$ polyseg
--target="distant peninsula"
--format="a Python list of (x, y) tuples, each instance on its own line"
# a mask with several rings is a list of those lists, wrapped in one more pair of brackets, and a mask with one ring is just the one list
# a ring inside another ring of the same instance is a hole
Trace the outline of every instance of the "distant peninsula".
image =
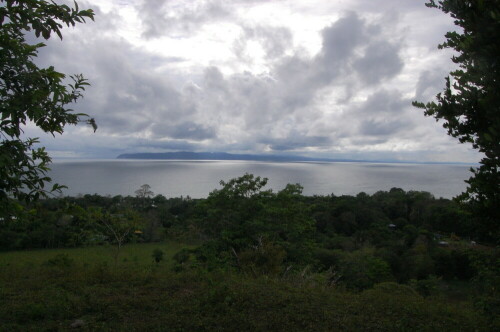
[(367, 162), (361, 160), (339, 159), (317, 158), (313, 158), (300, 156), (284, 155), (233, 154), (222, 152), (189, 152), (183, 151), (181, 152), (151, 153), (138, 153), (122, 154), (117, 157), (117, 159), (136, 159), (159, 160), (238, 160), (245, 161), (290, 162), (310, 161), (331, 162)]
[(473, 163), (453, 162), (410, 161), (394, 160), (370, 160), (348, 159), (317, 158), (291, 155), (251, 154), (234, 154), (223, 152), (195, 152), (181, 151), (179, 152), (151, 153), (136, 153), (120, 154), (116, 159), (161, 160), (215, 160), (252, 161), (275, 162), (347, 162), (370, 163), (388, 163), (411, 164), (452, 164), (473, 165)]

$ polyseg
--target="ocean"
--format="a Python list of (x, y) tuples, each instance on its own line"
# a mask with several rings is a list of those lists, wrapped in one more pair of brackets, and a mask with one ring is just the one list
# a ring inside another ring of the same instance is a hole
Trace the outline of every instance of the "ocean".
[(283, 189), (287, 183), (300, 183), (304, 188), (303, 195), (355, 195), (361, 192), (372, 194), (381, 190), (386, 191), (396, 187), (406, 190), (427, 191), (438, 197), (451, 198), (465, 190), (466, 185), (463, 181), (470, 177), (470, 166), (461, 164), (417, 164), (346, 162), (266, 162), (244, 161), (187, 161), (165, 160), (55, 160), (51, 166), (52, 170), (49, 174), (54, 182), (68, 186), (62, 193), (66, 196), (76, 196), (80, 194), (121, 195), (134, 195), (134, 191), (144, 184), (150, 184), (152, 192), (169, 197), (189, 196), (193, 198), (205, 198), (212, 190), (221, 188), (220, 181), (225, 181), (249, 173), (269, 179), (267, 188), (276, 191)]

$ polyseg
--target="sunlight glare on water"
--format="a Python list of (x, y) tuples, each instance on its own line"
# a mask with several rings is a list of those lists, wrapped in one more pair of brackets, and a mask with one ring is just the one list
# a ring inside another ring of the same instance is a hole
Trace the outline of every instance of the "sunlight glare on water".
[(205, 198), (212, 190), (220, 188), (220, 179), (225, 181), (249, 173), (270, 179), (267, 187), (275, 191), (283, 189), (287, 183), (298, 183), (304, 186), (304, 195), (355, 195), (361, 192), (372, 194), (380, 190), (388, 190), (394, 187), (410, 190), (427, 191), (438, 197), (450, 198), (462, 192), (466, 187), (464, 181), (471, 176), (468, 165), (442, 164), (399, 164), (377, 163), (335, 162), (296, 162), (292, 163), (241, 161), (183, 161), (161, 160), (110, 160), (64, 161), (60, 160), (53, 163), (50, 175), (54, 182), (67, 185), (68, 189), (63, 194), (73, 196), (80, 194), (121, 195), (134, 195), (134, 191), (144, 184), (149, 184), (155, 194), (161, 194), (167, 197), (189, 196), (193, 198)]

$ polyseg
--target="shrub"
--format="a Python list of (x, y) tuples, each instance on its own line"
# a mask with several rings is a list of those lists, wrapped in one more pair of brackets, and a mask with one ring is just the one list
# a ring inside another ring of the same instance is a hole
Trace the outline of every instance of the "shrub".
[(183, 264), (188, 262), (190, 258), (191, 252), (191, 250), (184, 248), (179, 251), (173, 256), (174, 261), (179, 264)]
[(433, 275), (430, 275), (428, 278), (420, 280), (411, 279), (409, 283), (410, 287), (411, 287), (421, 295), (425, 297), (428, 296), (435, 295), (438, 293), (439, 287), (440, 279)]
[(317, 263), (317, 268), (321, 271), (327, 270), (332, 267), (339, 265), (342, 255), (343, 257), (342, 251), (338, 250), (333, 250), (321, 248), (316, 248), (314, 251), (314, 258)]
[(267, 241), (268, 240), (261, 240), (258, 245), (249, 248), (241, 252), (238, 256), (239, 264), (241, 269), (246, 272), (251, 272), (254, 276), (259, 275), (275, 275), (281, 272), (283, 262), (286, 256), (285, 250), (280, 246)]
[(368, 250), (359, 250), (352, 253), (347, 253), (343, 258), (341, 262), (340, 269), (342, 276), (342, 280), (348, 288), (360, 290), (371, 288), (374, 284), (386, 281), (391, 281), (392, 279), (390, 268), (387, 262), (386, 262), (380, 258), (376, 257)]
[(152, 254), (152, 256), (154, 260), (157, 264), (161, 261), (162, 261), (164, 256), (164, 252), (160, 249), (155, 249)]

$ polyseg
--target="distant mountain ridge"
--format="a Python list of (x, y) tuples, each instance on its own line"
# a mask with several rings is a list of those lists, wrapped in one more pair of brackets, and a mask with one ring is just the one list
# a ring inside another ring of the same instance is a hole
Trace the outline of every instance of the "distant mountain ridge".
[(451, 162), (408, 161), (394, 160), (369, 160), (347, 159), (316, 158), (310, 157), (287, 155), (240, 154), (234, 154), (223, 152), (195, 152), (181, 151), (179, 152), (151, 153), (136, 153), (120, 154), (116, 159), (129, 159), (152, 160), (215, 160), (254, 161), (279, 162), (350, 162), (373, 163), (389, 163), (412, 164), (454, 164), (473, 165), (473, 163)]
[(300, 156), (282, 155), (264, 155), (242, 154), (233, 154), (222, 152), (189, 152), (183, 151), (181, 152), (149, 153), (138, 153), (122, 154), (117, 157), (117, 159), (128, 159), (171, 160), (230, 160), (253, 161), (280, 161), (284, 162), (303, 161), (318, 161), (331, 162), (335, 161), (352, 162), (364, 162), (360, 160), (341, 159), (313, 158)]

